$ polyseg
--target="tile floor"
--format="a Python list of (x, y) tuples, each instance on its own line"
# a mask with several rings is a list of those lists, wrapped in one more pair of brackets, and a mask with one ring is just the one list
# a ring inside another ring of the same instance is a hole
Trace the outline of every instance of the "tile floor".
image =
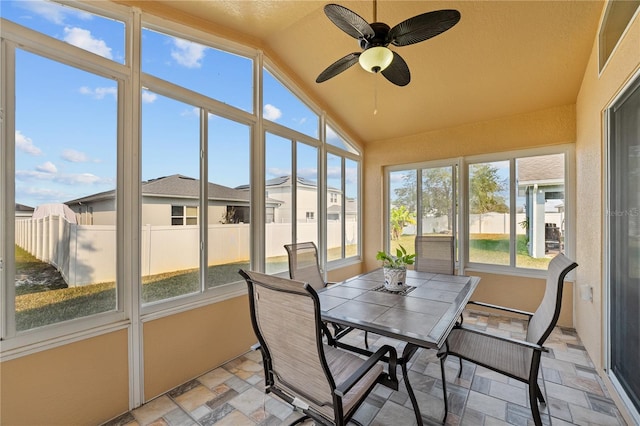
[[(256, 350), (239, 357), (214, 370), (178, 387), (138, 408), (106, 423), (105, 426), (126, 425), (234, 425), (274, 425), (287, 424), (301, 416), (288, 405), (270, 394), (263, 393), (263, 374), (260, 353)], [(574, 330), (557, 327), (546, 342), (550, 352), (544, 356), (542, 363), (548, 404), (547, 408), (541, 407), (544, 423), (549, 424), (549, 410), (553, 425), (622, 425), (626, 424), (610, 397)], [(526, 385), (467, 362), (463, 363), (462, 377), (458, 378), (458, 358), (450, 357), (446, 365), (447, 388), (449, 395), (449, 410), (447, 425), (532, 425)], [(439, 362), (434, 350), (420, 350), (413, 358), (409, 368), (410, 381), (418, 400), (425, 424), (437, 424), (432, 418), (441, 418), (443, 413), (442, 392)], [(355, 419), (365, 426), (402, 425), (416, 425), (416, 419), (405, 387), (401, 384), (399, 392), (379, 385), (356, 413)], [(518, 339), (524, 336), (524, 321), (476, 312), (465, 312), (465, 323)], [(389, 339), (369, 335), (369, 341), (373, 346), (388, 343)], [(363, 337), (360, 332), (352, 332), (347, 338), (356, 344), (362, 344)]]

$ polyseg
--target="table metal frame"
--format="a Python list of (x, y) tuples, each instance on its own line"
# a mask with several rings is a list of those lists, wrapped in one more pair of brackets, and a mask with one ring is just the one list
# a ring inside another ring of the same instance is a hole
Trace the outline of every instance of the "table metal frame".
[[(418, 425), (423, 425), (422, 418), (415, 395), (408, 379), (407, 364), (419, 348), (438, 349), (444, 345), (451, 330), (456, 323), (480, 280), (479, 277), (437, 274), (407, 270), (407, 286), (415, 287), (404, 294), (393, 293), (381, 289), (384, 283), (384, 276), (382, 268), (349, 279), (319, 291), (323, 321), (343, 326), (348, 333), (350, 327), (407, 342), (398, 361), (401, 366), (405, 384), (414, 409)], [(371, 355), (371, 350), (341, 342), (338, 335), (337, 346), (365, 355)], [(448, 410), (446, 384), (442, 370), (442, 378), (445, 413), (442, 422), (446, 421)]]

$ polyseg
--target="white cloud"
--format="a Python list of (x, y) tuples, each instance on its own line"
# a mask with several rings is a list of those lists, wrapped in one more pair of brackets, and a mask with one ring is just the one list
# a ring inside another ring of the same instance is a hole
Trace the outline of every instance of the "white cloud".
[(304, 169), (299, 169), (297, 173), (298, 177), (307, 179), (307, 180), (311, 181), (316, 182), (318, 178), (318, 172), (317, 168), (302, 168)]
[(142, 96), (141, 98), (143, 103), (153, 103), (157, 99), (157, 95), (154, 93), (145, 90), (142, 92)]
[(172, 58), (179, 64), (188, 68), (201, 68), (201, 61), (204, 57), (205, 46), (186, 40), (174, 38), (173, 42), (176, 49), (172, 49), (171, 54)]
[(60, 25), (64, 24), (66, 16), (72, 15), (77, 18), (85, 20), (89, 20), (92, 19), (92, 14), (76, 9), (62, 6), (58, 4), (48, 1), (36, 0), (31, 1), (22, 1), (16, 2), (19, 6), (40, 16), (53, 23)]
[(180, 115), (184, 117), (188, 117), (192, 116), (199, 117), (200, 115), (200, 108), (194, 107), (193, 108), (186, 110), (183, 111)]
[(21, 151), (25, 152), (31, 155), (36, 156), (42, 155), (42, 150), (33, 144), (32, 140), (24, 135), (18, 130), (16, 130), (15, 135), (15, 140), (16, 148)]
[(281, 110), (274, 106), (270, 104), (266, 104), (263, 109), (263, 114), (264, 118), (269, 119), (267, 120), (275, 121), (280, 118), (282, 114)]
[(100, 184), (113, 184), (113, 179), (109, 178), (102, 178), (91, 173), (65, 174), (52, 173), (41, 171), (21, 170), (17, 170), (15, 174), (16, 180), (23, 181), (35, 181), (33, 180), (54, 182), (70, 186)]
[(89, 158), (85, 153), (71, 149), (65, 149), (62, 153), (61, 157), (65, 160), (69, 162), (79, 163), (84, 162), (88, 162)]
[(90, 31), (85, 29), (74, 27), (65, 27), (63, 40), (70, 44), (86, 50), (109, 59), (112, 59), (111, 48), (102, 40), (97, 39), (92, 36)]
[(48, 161), (36, 167), (36, 170), (45, 173), (57, 173), (57, 167), (52, 162)]
[(105, 96), (110, 95), (115, 99), (117, 99), (117, 87), (98, 87), (93, 89), (86, 86), (82, 86), (79, 90), (80, 94), (87, 95), (99, 100), (104, 98)]
[(291, 171), (286, 169), (276, 168), (270, 168), (267, 170), (267, 174), (274, 177), (278, 177), (287, 176), (291, 175)]

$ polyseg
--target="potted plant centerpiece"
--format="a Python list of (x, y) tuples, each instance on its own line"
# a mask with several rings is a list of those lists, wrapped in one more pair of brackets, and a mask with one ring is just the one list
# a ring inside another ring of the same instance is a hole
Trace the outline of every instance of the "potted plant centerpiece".
[(415, 254), (408, 254), (405, 248), (401, 245), (396, 249), (396, 253), (394, 256), (383, 251), (379, 251), (376, 256), (376, 259), (382, 261), (385, 281), (384, 284), (385, 288), (390, 291), (401, 291), (405, 288), (406, 278), (406, 266), (414, 264)]

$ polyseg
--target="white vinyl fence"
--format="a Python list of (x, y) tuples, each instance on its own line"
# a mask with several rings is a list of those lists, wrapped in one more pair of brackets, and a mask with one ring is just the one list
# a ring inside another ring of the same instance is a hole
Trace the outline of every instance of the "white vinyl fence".
[[(104, 282), (115, 281), (116, 267), (116, 226), (102, 225), (83, 225), (71, 224), (58, 216), (49, 216), (41, 219), (16, 220), (16, 244), (39, 260), (50, 264), (57, 268), (69, 286), (78, 286)], [(142, 227), (141, 244), (142, 257), (141, 270), (143, 276), (197, 268), (199, 264), (199, 226), (158, 226), (146, 225)], [(250, 224), (213, 224), (208, 227), (208, 265), (218, 265), (249, 260)], [(290, 242), (291, 224), (279, 224), (271, 223), (266, 225), (267, 240), (266, 257), (287, 255), (282, 246)], [(317, 223), (297, 223), (298, 241), (317, 240)], [(339, 222), (329, 222), (328, 227), (328, 247), (340, 246), (341, 227)], [(347, 245), (357, 243), (357, 222), (346, 222)]]

